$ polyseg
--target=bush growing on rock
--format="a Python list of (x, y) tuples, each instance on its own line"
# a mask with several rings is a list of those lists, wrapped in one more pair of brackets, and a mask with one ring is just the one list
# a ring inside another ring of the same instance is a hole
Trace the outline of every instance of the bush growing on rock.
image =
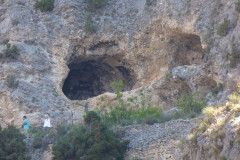
[(240, 12), (240, 0), (238, 0), (235, 4), (235, 11)]
[(99, 109), (98, 112), (101, 117), (103, 122), (108, 125), (112, 126), (113, 125), (120, 125), (124, 126), (127, 125), (143, 123), (144, 124), (148, 124), (152, 125), (152, 124), (160, 122), (164, 122), (165, 117), (164, 117), (162, 108), (158, 107), (153, 107), (151, 103), (147, 103), (147, 101), (145, 98), (144, 92), (144, 88), (140, 89), (139, 96), (131, 97), (127, 97), (127, 101), (123, 99), (123, 95), (120, 91), (123, 86), (124, 85), (122, 80), (118, 81), (120, 82), (114, 82), (110, 84), (111, 87), (115, 89), (118, 101), (118, 103), (110, 104), (112, 103), (108, 102)]
[(206, 104), (206, 99), (201, 97), (197, 94), (190, 95), (186, 94), (182, 94), (178, 101), (176, 105), (179, 108), (171, 112), (163, 112), (162, 107), (155, 107), (146, 99), (145, 94), (144, 88), (140, 89), (139, 96), (129, 97), (127, 99), (123, 97), (123, 95), (120, 91), (123, 86), (123, 81), (119, 81), (118, 83), (116, 82), (111, 83), (111, 87), (113, 87), (116, 91), (117, 98), (119, 103), (104, 102), (106, 103), (96, 110), (104, 123), (110, 126), (114, 126), (119, 125), (123, 126), (135, 124), (147, 124), (151, 125), (155, 123), (162, 123), (168, 121), (172, 119), (185, 118), (193, 118), (197, 116), (201, 112), (203, 108)]
[(202, 110), (205, 105), (206, 107), (206, 99), (201, 97), (197, 94), (189, 95), (185, 93), (181, 95), (181, 98), (179, 98), (177, 103), (176, 105), (180, 110), (187, 115), (187, 114), (200, 113)]
[(33, 138), (33, 142), (32, 144), (34, 149), (38, 149), (41, 148), (42, 150), (46, 150), (47, 149), (49, 144), (53, 144), (55, 141), (55, 130), (48, 131), (42, 130), (44, 129), (33, 127), (35, 128), (30, 128), (29, 133), (29, 134), (33, 135), (34, 139)]
[(40, 9), (41, 13), (42, 12), (52, 11), (54, 8), (54, 0), (37, 0), (34, 5), (34, 6), (36, 9)]
[(6, 49), (2, 51), (4, 52), (2, 53), (0, 53), (0, 62), (5, 62), (5, 61), (7, 58), (12, 59), (16, 59), (17, 57), (18, 52), (18, 48), (14, 45), (9, 44), (8, 41), (9, 40), (4, 40), (3, 44), (4, 43), (6, 45)]
[(130, 125), (134, 123), (142, 123), (151, 124), (156, 123), (161, 121), (163, 117), (162, 112), (162, 108), (156, 107), (152, 107), (135, 109), (132, 107), (128, 108), (127, 105), (122, 103), (122, 104), (114, 106), (108, 106), (108, 108), (104, 107), (103, 108), (99, 110), (99, 113), (104, 122), (105, 123), (109, 125), (121, 125), (125, 126), (126, 125)]
[(7, 86), (10, 88), (17, 88), (19, 84), (19, 81), (15, 79), (17, 78), (13, 75), (9, 75), (8, 74), (7, 79), (6, 83), (7, 81)]
[(230, 66), (231, 68), (235, 68), (239, 63), (240, 59), (240, 52), (237, 47), (236, 45), (232, 45), (232, 51), (229, 58), (230, 62)]
[(88, 9), (91, 11), (93, 11), (100, 8), (104, 7), (108, 2), (108, 0), (86, 0), (86, 2), (88, 5)]
[(153, 123), (158, 123), (159, 122), (157, 118), (156, 117), (148, 116), (144, 118), (144, 123), (151, 125), (155, 124)]
[(43, 143), (42, 142), (43, 138), (46, 134), (47, 133), (43, 131), (41, 132), (37, 132), (34, 137), (33, 143), (33, 147), (36, 148), (34, 149), (41, 148)]
[[(225, 106), (211, 106), (204, 108), (203, 113), (204, 116), (201, 117), (202, 120), (198, 122), (196, 127), (188, 134), (193, 136), (188, 136), (187, 142), (188, 146), (185, 148), (193, 147), (197, 149), (204, 148), (202, 142), (207, 140), (209, 144), (213, 144), (212, 146), (204, 149), (198, 153), (207, 153), (207, 157), (211, 157), (214, 159), (227, 159), (221, 156), (221, 152), (225, 151), (225, 147), (229, 149), (229, 147), (234, 148), (239, 146), (240, 138), (239, 134), (240, 128), (237, 122), (240, 114), (240, 82), (237, 86), (237, 91), (236, 91), (229, 95), (229, 100)], [(229, 135), (236, 135), (230, 141), (229, 139)], [(185, 149), (185, 153), (189, 153), (189, 151)], [(237, 125), (231, 125), (235, 123)], [(202, 137), (199, 140), (198, 137)], [(188, 159), (190, 157), (185, 157)], [(229, 146), (229, 142), (231, 145)], [(223, 142), (225, 143), (218, 143)]]
[(97, 31), (97, 27), (92, 20), (92, 13), (97, 10), (105, 6), (106, 4), (107, 6), (108, 0), (85, 0), (86, 4), (87, 2), (89, 12), (86, 17), (85, 27), (85, 31), (89, 33), (96, 33)]
[(149, 6), (153, 3), (152, 0), (146, 0), (146, 1), (145, 5)]
[(223, 90), (223, 85), (221, 82), (219, 85), (211, 89), (212, 95), (215, 96), (221, 91)]
[(85, 24), (85, 31), (91, 33), (96, 33), (97, 32), (97, 28), (94, 24), (91, 18), (91, 17), (90, 13), (87, 17)]
[(27, 148), (25, 142), (23, 141), (24, 139), (24, 135), (22, 135), (18, 129), (11, 125), (6, 128), (2, 129), (1, 128), (0, 126), (0, 159), (3, 160), (28, 160), (29, 158), (25, 155)]
[(18, 52), (18, 50), (16, 46), (14, 45), (12, 45), (8, 43), (6, 45), (6, 49), (4, 50), (3, 57), (6, 58), (10, 58), (15, 59)]
[(230, 96), (229, 94), (229, 98), (230, 102), (231, 102), (235, 104), (240, 104), (240, 83), (238, 83), (237, 86), (237, 91), (233, 92)]
[(3, 53), (0, 53), (0, 63), (2, 61), (3, 57)]
[(229, 20), (226, 18), (225, 17), (223, 23), (220, 24), (217, 29), (217, 33), (218, 35), (223, 37), (227, 35), (229, 31), (229, 27), (228, 29), (229, 25)]
[(111, 160), (113, 159), (120, 160), (124, 159), (124, 153), (126, 152), (128, 141), (123, 141), (112, 131), (107, 128), (101, 121), (99, 116), (94, 111), (89, 111), (84, 119), (85, 123), (85, 126), (65, 127), (58, 127), (57, 131), (57, 142), (53, 149), (53, 156), (54, 154), (53, 160), (67, 160), (80, 159), (97, 160), (95, 159), (102, 160)]

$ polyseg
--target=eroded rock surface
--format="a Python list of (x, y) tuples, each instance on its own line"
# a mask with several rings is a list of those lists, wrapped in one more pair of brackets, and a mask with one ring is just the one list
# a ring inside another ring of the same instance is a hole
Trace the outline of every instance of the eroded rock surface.
[[(238, 68), (232, 70), (229, 66), (230, 61), (226, 58), (228, 53), (232, 52), (232, 44), (236, 45), (240, 42), (238, 15), (235, 10), (235, 1), (221, 0), (223, 1), (193, 0), (158, 0), (154, 1), (138, 0), (112, 0), (104, 7), (92, 15), (92, 20), (97, 26), (97, 33), (91, 34), (86, 32), (84, 28), (88, 12), (86, 3), (82, 0), (56, 0), (54, 10), (50, 12), (43, 13), (33, 7), (35, 1), (21, 0), (2, 0), (0, 4), (0, 52), (4, 53), (6, 49), (6, 42), (17, 47), (17, 54), (12, 57), (1, 60), (0, 73), (0, 88), (1, 106), (0, 119), (3, 125), (11, 123), (17, 125), (21, 124), (23, 114), (27, 115), (32, 125), (41, 125), (41, 118), (46, 112), (50, 114), (54, 125), (58, 123), (69, 123), (80, 121), (85, 108), (74, 105), (78, 103), (93, 109), (98, 98), (82, 99), (113, 91), (109, 86), (110, 81), (114, 81), (118, 79), (123, 79), (126, 85), (124, 89), (127, 96), (144, 86), (148, 89), (146, 95), (153, 104), (168, 109), (172, 107), (182, 92), (199, 92), (204, 95), (219, 83), (232, 82), (227, 87), (239, 80)], [(71, 69), (73, 63), (84, 64), (91, 64), (92, 69), (84, 68), (87, 72), (97, 68), (92, 76), (80, 71), (81, 77), (69, 82), (77, 84), (66, 88), (67, 92), (63, 91), (64, 84)], [(222, 21), (226, 17), (229, 21), (229, 30), (226, 36), (221, 37), (215, 32)], [(15, 75), (15, 81), (19, 82), (17, 87), (9, 87), (9, 77)], [(74, 101), (76, 95), (83, 101)]]

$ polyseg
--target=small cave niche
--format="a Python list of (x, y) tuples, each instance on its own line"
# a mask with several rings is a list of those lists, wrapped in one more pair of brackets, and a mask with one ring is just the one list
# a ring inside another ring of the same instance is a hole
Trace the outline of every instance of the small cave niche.
[(173, 52), (173, 59), (174, 67), (177, 66), (189, 65), (196, 64), (201, 64), (204, 54), (201, 43), (201, 40), (199, 36), (194, 34), (190, 34), (178, 33), (171, 37), (170, 41), (169, 42), (169, 46), (171, 49), (172, 54)]
[(118, 82), (119, 80), (123, 80), (124, 84), (122, 91), (127, 91), (132, 89), (135, 83), (135, 77), (133, 72), (122, 60), (119, 56), (111, 56), (107, 57), (105, 56), (101, 57), (97, 57), (91, 56), (93, 57), (79, 57), (73, 61), (68, 64), (70, 71), (67, 77), (64, 82), (62, 90), (65, 95), (71, 100), (84, 100), (93, 97), (97, 96), (106, 92), (114, 92), (114, 89), (109, 86), (113, 82)]

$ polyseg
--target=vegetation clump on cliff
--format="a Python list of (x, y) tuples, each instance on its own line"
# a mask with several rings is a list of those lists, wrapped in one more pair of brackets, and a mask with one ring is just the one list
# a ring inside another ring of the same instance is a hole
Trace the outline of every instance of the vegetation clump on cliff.
[(229, 32), (229, 27), (228, 29), (229, 25), (229, 20), (226, 18), (224, 18), (224, 21), (219, 25), (217, 29), (217, 33), (218, 35), (223, 37), (227, 35)]
[[(210, 106), (203, 109), (203, 113), (204, 117), (199, 122), (196, 128), (192, 130), (191, 134), (188, 135), (187, 139), (184, 143), (188, 143), (188, 145), (192, 146), (195, 148), (200, 147), (201, 149), (204, 144), (198, 143), (200, 140), (203, 141), (208, 138), (208, 143), (209, 141), (212, 145), (206, 150), (207, 155), (204, 154), (205, 150), (200, 151), (205, 155), (203, 156), (210, 157), (211, 157), (215, 159), (225, 159), (224, 155), (220, 155), (220, 154), (225, 148), (225, 152), (229, 146), (227, 144), (226, 146), (229, 136), (225, 144), (225, 137), (230, 135), (229, 132), (235, 132), (235, 136), (233, 138), (231, 147), (233, 147), (233, 145), (238, 145), (240, 141), (240, 135), (239, 137), (240, 129), (239, 125), (233, 125), (234, 120), (237, 119), (237, 122), (240, 117), (240, 82), (237, 86), (237, 91), (233, 92), (229, 97), (229, 101), (223, 106)], [(186, 158), (187, 158), (189, 150), (185, 149), (184, 155), (182, 155)]]
[(104, 160), (110, 160), (114, 159), (119, 160), (124, 160), (124, 153), (126, 152), (128, 141), (121, 141), (118, 135), (117, 135), (112, 131), (105, 126), (101, 121), (100, 117), (94, 112), (90, 110), (84, 119), (85, 123), (85, 126), (78, 126), (72, 127), (62, 126), (57, 128), (57, 142), (53, 149), (53, 156), (54, 154), (53, 160), (63, 160), (80, 159), (97, 160), (95, 159)]
[(35, 2), (34, 6), (35, 8), (40, 10), (42, 12), (52, 11), (54, 8), (54, 0), (39, 0)]
[(100, 8), (104, 7), (108, 2), (108, 0), (86, 0), (86, 1), (88, 5), (88, 9), (91, 11), (93, 11)]
[[(116, 90), (117, 102), (107, 102), (103, 105), (97, 109), (97, 113), (101, 116), (103, 122), (110, 126), (119, 125), (123, 126), (135, 124), (147, 124), (151, 125), (155, 123), (161, 123), (172, 119), (183, 118), (192, 118), (199, 114), (203, 108), (206, 104), (206, 99), (202, 98), (197, 94), (184, 94), (178, 99), (178, 103), (175, 105), (179, 108), (176, 111), (170, 114), (163, 112), (163, 109), (161, 107), (153, 106), (146, 97), (144, 88), (141, 89), (138, 96), (129, 97), (125, 99), (120, 91), (123, 86), (123, 81), (120, 80), (117, 84), (116, 82), (111, 83), (111, 87), (112, 87)], [(100, 97), (101, 101), (105, 101), (103, 97)]]
[(202, 109), (206, 106), (206, 99), (201, 97), (197, 93), (192, 95), (189, 95), (185, 93), (181, 95), (181, 98), (179, 98), (177, 103), (176, 106), (180, 109), (180, 113), (181, 111), (182, 113), (191, 117), (191, 116), (195, 117), (197, 113), (198, 114), (201, 113)]
[[(147, 100), (144, 93), (146, 89), (142, 88), (140, 91), (139, 96), (129, 97), (125, 101), (123, 98), (123, 94), (120, 92), (123, 86), (124, 85), (122, 80), (118, 81), (120, 82), (115, 82), (111, 83), (111, 87), (115, 89), (117, 98), (117, 103), (105, 102), (105, 104), (100, 107), (97, 111), (97, 112), (100, 116), (101, 117), (103, 122), (110, 126), (115, 125), (122, 125), (122, 126), (134, 124), (152, 124), (165, 121), (162, 108), (160, 107), (154, 107), (151, 103), (147, 103)], [(101, 101), (104, 101), (104, 98), (102, 98)]]
[(8, 75), (7, 78), (6, 83), (9, 88), (17, 88), (19, 84), (19, 82), (14, 75)]
[(87, 5), (88, 8), (87, 8), (89, 12), (86, 17), (85, 28), (84, 28), (86, 32), (91, 33), (96, 33), (97, 31), (97, 26), (92, 19), (92, 14), (101, 8), (107, 5), (108, 1), (109, 0), (86, 0), (84, 1), (88, 4)]
[(97, 32), (97, 28), (93, 21), (92, 20), (91, 14), (88, 14), (87, 17), (85, 24), (85, 31), (91, 33), (96, 33)]
[(229, 58), (230, 62), (230, 66), (231, 68), (235, 68), (239, 63), (240, 59), (240, 52), (237, 47), (236, 45), (232, 45), (232, 51)]
[(3, 160), (29, 160), (29, 158), (25, 155), (27, 148), (27, 147), (24, 141), (24, 135), (20, 133), (20, 131), (16, 128), (15, 127), (10, 125), (6, 128), (3, 129), (2, 130), (0, 126), (0, 159)]
[(240, 12), (240, 0), (238, 0), (235, 4), (235, 10), (238, 12)]
[(2, 51), (4, 52), (2, 53), (0, 53), (0, 61), (4, 61), (8, 58), (12, 59), (16, 59), (16, 57), (18, 53), (18, 48), (14, 45), (12, 45), (8, 43), (4, 44), (6, 45), (6, 49)]

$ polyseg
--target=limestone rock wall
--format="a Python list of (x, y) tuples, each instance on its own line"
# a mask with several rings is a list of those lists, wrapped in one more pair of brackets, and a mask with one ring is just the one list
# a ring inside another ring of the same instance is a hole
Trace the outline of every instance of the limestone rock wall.
[[(69, 72), (68, 64), (74, 61), (85, 59), (116, 56), (122, 58), (117, 61), (116, 66), (125, 66), (134, 72), (135, 79), (134, 90), (145, 85), (148, 90), (147, 95), (154, 104), (168, 109), (173, 106), (182, 91), (206, 93), (220, 82), (224, 82), (231, 79), (233, 84), (239, 77), (235, 70), (229, 67), (229, 61), (225, 58), (227, 53), (231, 53), (231, 44), (239, 45), (239, 17), (234, 8), (236, 0), (229, 1), (225, 0), (220, 1), (216, 0), (211, 1), (205, 0), (158, 0), (154, 1), (138, 0), (110, 0), (108, 4), (92, 17), (99, 30), (94, 34), (86, 33), (84, 27), (88, 12), (86, 3), (82, 0), (55, 0), (55, 6), (52, 12), (42, 13), (34, 8), (34, 1), (24, 0), (2, 0), (0, 4), (0, 54), (6, 50), (6, 42), (16, 46), (18, 51), (14, 58), (1, 59), (0, 72), (0, 102), (1, 108), (0, 117), (1, 125), (12, 123), (16, 125), (21, 124), (23, 115), (28, 115), (31, 125), (36, 126), (41, 125), (42, 118), (45, 113), (50, 113), (54, 124), (59, 123), (70, 123), (79, 121), (83, 113), (84, 107), (76, 107), (76, 103), (86, 104), (95, 104), (96, 98), (75, 102), (70, 100), (63, 94), (62, 89), (65, 80)], [(229, 33), (224, 37), (217, 36), (216, 30), (222, 22), (224, 17), (229, 19)], [(15, 89), (7, 86), (9, 75), (14, 75), (19, 84)], [(132, 93), (126, 91), (127, 95)], [(93, 105), (88, 108), (96, 107)]]

